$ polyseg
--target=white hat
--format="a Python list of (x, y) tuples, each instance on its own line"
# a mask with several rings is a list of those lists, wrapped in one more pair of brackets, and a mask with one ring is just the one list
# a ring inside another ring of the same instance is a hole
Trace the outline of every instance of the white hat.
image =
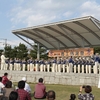
[(25, 81), (26, 81), (26, 77), (23, 77), (22, 80)]

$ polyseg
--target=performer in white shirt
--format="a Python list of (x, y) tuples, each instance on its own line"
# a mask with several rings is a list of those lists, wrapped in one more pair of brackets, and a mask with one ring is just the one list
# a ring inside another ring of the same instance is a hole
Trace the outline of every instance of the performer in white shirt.
[(5, 60), (9, 58), (7, 58), (5, 57), (4, 52), (2, 52), (1, 59), (1, 70), (5, 70)]

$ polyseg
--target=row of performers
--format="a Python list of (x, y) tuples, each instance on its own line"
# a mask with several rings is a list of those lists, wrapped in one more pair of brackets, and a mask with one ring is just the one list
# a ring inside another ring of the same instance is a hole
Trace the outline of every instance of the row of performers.
[(91, 73), (91, 69), (93, 68), (93, 72), (96, 73), (98, 73), (98, 67), (100, 64), (99, 65), (100, 61), (99, 58), (97, 59), (98, 58), (94, 59), (85, 59), (81, 58), (81, 59), (76, 58), (74, 59), (71, 57), (67, 59), (51, 59), (45, 60), (41, 59), (43, 60), (39, 60), (35, 59), (37, 60), (30, 59), (26, 61), (24, 58), (22, 61), (18, 59), (14, 60), (11, 59), (9, 60), (4, 61), (6, 62), (4, 67), (1, 68), (1, 70), (16, 70), (20, 71), (18, 70), (26, 71), (24, 70), (31, 71), (42, 71), (46, 72), (45, 71), (49, 72), (51, 70), (53, 72), (65, 72), (69, 73), (72, 72), (77, 73), (75, 72), (81, 73), (79, 72), (86, 73)]

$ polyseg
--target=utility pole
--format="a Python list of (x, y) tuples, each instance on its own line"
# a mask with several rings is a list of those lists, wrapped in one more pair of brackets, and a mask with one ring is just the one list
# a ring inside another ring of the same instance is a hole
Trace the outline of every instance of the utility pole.
[(0, 40), (4, 40), (4, 44), (6, 48), (7, 45), (7, 39), (1, 38), (0, 39)]

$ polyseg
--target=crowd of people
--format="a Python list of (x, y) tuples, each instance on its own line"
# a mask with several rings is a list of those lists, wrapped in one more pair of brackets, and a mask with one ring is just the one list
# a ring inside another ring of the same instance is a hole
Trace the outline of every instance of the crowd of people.
[[(0, 100), (32, 100), (32, 98), (31, 91), (32, 93), (30, 86), (27, 82), (27, 81), (26, 77), (23, 77), (22, 80), (21, 79), (18, 83), (18, 86), (16, 87), (14, 87), (12, 83), (11, 78), (8, 79), (8, 73), (4, 73), (4, 76), (0, 77)], [(39, 78), (38, 82), (35, 86), (34, 92), (33, 95), (34, 99), (40, 99), (55, 100), (56, 98), (56, 94), (54, 90), (53, 89), (48, 91), (47, 93), (46, 88), (46, 87), (44, 83), (42, 82), (44, 81), (43, 78)], [(79, 92), (78, 96), (77, 96), (79, 100), (94, 100), (94, 95), (90, 92), (92, 92), (92, 87), (88, 85), (84, 86), (82, 86), (79, 88)], [(68, 100), (76, 100), (76, 96), (75, 94), (71, 94), (70, 97), (70, 99)], [(85, 94), (82, 93), (82, 92), (84, 88)]]
[[(55, 72), (72, 73), (91, 73), (98, 74), (100, 71), (100, 57), (98, 53), (91, 57), (74, 57), (60, 58), (54, 58), (46, 60), (42, 59), (41, 60), (35, 59), (35, 60), (31, 58), (26, 61), (25, 59), (21, 60), (17, 58), (18, 59), (10, 59), (5, 57), (4, 52), (3, 52), (1, 56), (1, 64), (0, 68), (1, 70), (5, 70), (26, 71), (30, 71), (51, 72)], [(11, 76), (8, 80), (8, 73), (4, 73), (4, 76), (0, 77), (0, 100), (32, 100), (31, 95), (31, 89), (27, 81), (26, 77), (24, 77), (18, 82), (18, 86), (14, 88), (11, 79), (12, 78)], [(37, 99), (43, 99), (47, 98), (47, 100), (54, 100), (56, 99), (56, 95), (55, 91), (52, 90), (46, 91), (46, 87), (43, 82), (43, 78), (39, 78), (38, 82), (35, 87), (34, 92), (34, 98)], [(88, 86), (81, 86), (79, 91), (78, 98), (80, 100), (94, 100), (94, 95), (90, 92), (92, 92), (92, 90), (91, 86), (87, 85)], [(76, 100), (76, 96), (75, 94), (71, 94), (70, 96), (70, 100)], [(83, 88), (85, 92), (85, 94), (82, 94)]]
[(10, 70), (25, 71), (33, 71), (48, 72), (61, 72), (65, 73), (65, 72), (69, 73), (73, 72), (74, 73), (92, 73), (96, 74), (100, 73), (100, 57), (98, 53), (97, 52), (94, 56), (90, 57), (74, 57), (70, 56), (72, 57), (60, 58), (54, 58), (46, 60), (42, 59), (39, 59), (41, 60), (31, 58), (26, 61), (25, 59), (22, 60), (17, 58), (13, 59), (9, 59), (4, 56), (4, 51), (1, 56), (1, 64), (0, 69), (3, 70)]

